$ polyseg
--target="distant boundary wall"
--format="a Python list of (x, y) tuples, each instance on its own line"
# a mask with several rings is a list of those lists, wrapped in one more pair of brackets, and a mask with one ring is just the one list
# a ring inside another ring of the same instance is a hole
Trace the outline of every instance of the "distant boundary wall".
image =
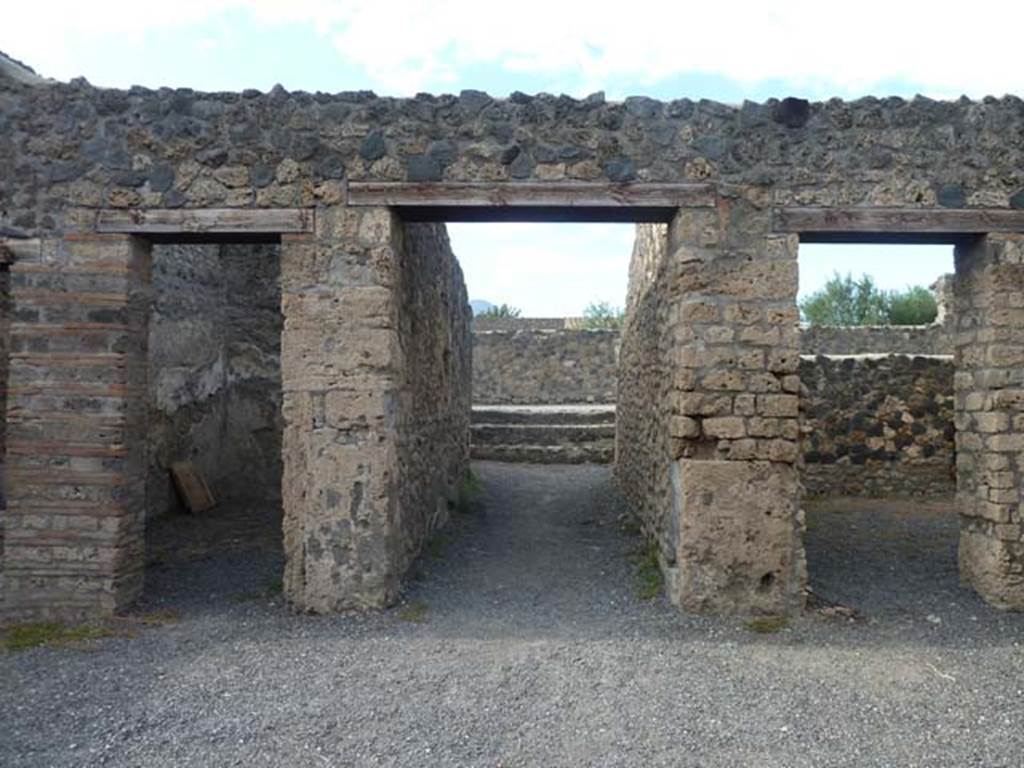
[[(800, 362), (803, 478), (806, 493), (814, 495), (941, 495), (955, 492), (955, 454), (953, 418), (953, 368), (951, 335), (943, 316), (939, 322), (926, 326), (833, 328), (811, 327), (802, 329)], [(620, 332), (616, 330), (579, 330), (575, 318), (475, 318), (473, 325), (473, 400), (479, 404), (615, 403)]]

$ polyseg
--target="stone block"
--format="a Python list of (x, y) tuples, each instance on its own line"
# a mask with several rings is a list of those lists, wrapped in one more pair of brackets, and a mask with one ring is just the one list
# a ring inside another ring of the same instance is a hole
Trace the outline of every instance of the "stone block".
[(703, 419), (702, 424), (703, 433), (708, 437), (715, 438), (735, 439), (743, 437), (746, 433), (744, 418), (736, 416), (725, 416), (723, 417), (711, 417)]
[(1024, 556), (1024, 544), (995, 537), (976, 529), (961, 529), (959, 549), (959, 564), (962, 583), (978, 592), (985, 601), (997, 608), (1012, 610), (1024, 610), (1024, 573), (1019, 566)]
[(797, 519), (800, 484), (793, 466), (766, 462), (682, 460), (678, 461), (680, 482), (674, 507), (679, 515), (679, 540), (676, 558), (678, 569), (678, 591), (672, 599), (687, 610), (732, 614), (789, 614), (800, 609), (806, 575)]
[(758, 396), (757, 407), (758, 414), (768, 417), (796, 417), (799, 413), (799, 396), (791, 394), (767, 394)]

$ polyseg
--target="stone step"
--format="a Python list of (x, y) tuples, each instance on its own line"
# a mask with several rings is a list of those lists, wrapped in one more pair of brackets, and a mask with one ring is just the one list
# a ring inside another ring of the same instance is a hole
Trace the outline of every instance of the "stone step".
[(471, 428), (472, 441), (483, 444), (523, 444), (546, 445), (576, 444), (602, 440), (615, 440), (615, 424), (473, 424)]
[(471, 444), (471, 459), (516, 463), (557, 464), (600, 463), (611, 463), (614, 459), (614, 441), (596, 441), (591, 443), (560, 445), (535, 445)]
[(615, 424), (615, 405), (572, 404), (519, 406), (515, 405), (473, 405), (471, 416), (473, 423), (490, 424), (502, 424), (506, 423), (529, 424)]

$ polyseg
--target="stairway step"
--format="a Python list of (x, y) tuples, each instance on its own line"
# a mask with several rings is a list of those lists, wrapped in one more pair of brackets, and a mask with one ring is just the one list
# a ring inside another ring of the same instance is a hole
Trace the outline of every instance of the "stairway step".
[(472, 406), (471, 418), (474, 423), (496, 424), (501, 423), (536, 424), (613, 424), (615, 420), (615, 406), (611, 404), (596, 405), (592, 404), (524, 405), (493, 405), (484, 404)]
[(518, 444), (553, 445), (586, 443), (601, 440), (615, 440), (615, 424), (550, 424), (474, 423), (471, 427), (471, 439), (473, 443), (486, 444)]
[(521, 444), (513, 445), (491, 444), (484, 445), (472, 444), (471, 449), (471, 459), (482, 460), (515, 463), (556, 464), (598, 463), (605, 464), (614, 462), (614, 442), (555, 446), (545, 445), (527, 445)]

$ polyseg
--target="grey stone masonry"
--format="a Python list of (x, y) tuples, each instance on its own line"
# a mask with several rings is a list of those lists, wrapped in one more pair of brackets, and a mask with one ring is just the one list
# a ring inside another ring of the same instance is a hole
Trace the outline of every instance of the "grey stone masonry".
[(991, 603), (1002, 608), (1024, 609), (1024, 520), (1021, 503), (1021, 482), (1024, 469), (1024, 264), (1024, 236), (991, 235), (975, 243), (957, 248), (956, 311), (956, 434), (959, 505), (962, 517), (959, 557), (962, 580)]
[(546, 330), (482, 331), (473, 329), (473, 395), (475, 402), (486, 404), (534, 404), (615, 403), (619, 333), (613, 330)]
[(10, 280), (7, 252), (1, 252), (0, 257), (0, 606), (4, 595), (3, 576), (4, 526), (3, 519), (6, 510), (5, 485), (6, 426), (7, 382), (8, 375), (10, 304), (9, 300)]
[(951, 356), (878, 355), (805, 356), (801, 361), (802, 477), (806, 493), (814, 495), (868, 495), (872, 496), (949, 495), (955, 491), (953, 396), (954, 364)]
[(126, 236), (81, 235), (58, 240), (18, 242), (11, 272), (11, 292), (15, 307), (10, 330), (10, 362), (7, 413), (7, 500), (4, 560), (5, 611), (9, 617), (83, 618), (108, 613), (130, 602), (141, 591), (143, 571), (142, 535), (145, 515), (146, 333), (150, 255), (146, 244)]
[(100, 89), (85, 82), (28, 84), (0, 73), (0, 199), (4, 225), (42, 235), (92, 231), (97, 208), (317, 207), (345, 203), (347, 181), (485, 182), (709, 182), (755, 189), (764, 202), (777, 205), (941, 207), (953, 189), (965, 207), (990, 206), (1005, 208), (1024, 187), (1024, 145), (1006, 140), (1024, 126), (1024, 102), (1013, 96), (983, 101), (881, 98), (802, 104), (798, 121), (791, 120), (790, 100), (732, 106), (705, 100), (646, 101), (642, 111), (598, 98), (578, 100), (563, 96), (516, 94), (507, 100), (474, 94), (385, 98), (363, 91), (332, 94), (292, 92), (203, 93), (187, 89)]
[(318, 218), (316, 235), (285, 238), (282, 250), (282, 304), (285, 321), (282, 342), (284, 430), (284, 537), (287, 562), (284, 580), (285, 595), (296, 608), (316, 612), (387, 605), (397, 596), (401, 577), (429, 534), (447, 521), (448, 509), (469, 466), (470, 312), (461, 273), (443, 231), (429, 225), (405, 225), (387, 208), (352, 209), (340, 207)]
[(634, 254), (618, 373), (617, 477), (659, 551), (672, 599), (686, 610), (785, 615), (800, 609), (805, 581), (799, 507), (800, 395), (796, 254), (799, 240), (941, 238), (960, 243), (955, 292), (958, 486), (964, 518), (959, 561), (964, 580), (996, 606), (1021, 609), (1024, 556), (1019, 502), (1023, 423), (1018, 423), (1021, 357), (1020, 201), (1024, 185), (1024, 102), (1015, 97), (949, 101), (892, 98), (812, 103), (792, 98), (732, 106), (701, 100), (607, 102), (603, 97), (449, 95), (396, 99), (365, 93), (201, 93), (185, 89), (116, 90), (43, 80), (0, 66), (0, 234), (12, 249), (4, 577), (5, 612), (18, 616), (98, 616), (125, 606), (141, 589), (147, 418), (146, 357), (150, 243), (234, 236), (281, 243), (282, 494), (285, 522), (285, 595), (300, 610), (327, 611), (383, 605), (396, 597), (404, 570), (427, 534), (442, 523), (468, 457), (471, 340), (461, 273), (437, 221), (454, 216), (642, 221)]

